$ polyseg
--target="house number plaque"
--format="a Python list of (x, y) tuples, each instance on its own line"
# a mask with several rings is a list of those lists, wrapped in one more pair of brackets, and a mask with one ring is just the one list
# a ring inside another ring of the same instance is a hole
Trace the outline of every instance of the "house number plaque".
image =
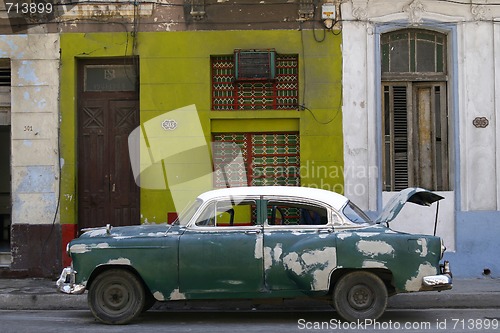
[(486, 128), (489, 124), (489, 122), (487, 118), (485, 117), (476, 117), (473, 121), (473, 125), (477, 128)]
[(169, 119), (162, 121), (162, 128), (167, 131), (172, 131), (176, 129), (178, 124), (177, 125), (177, 121)]

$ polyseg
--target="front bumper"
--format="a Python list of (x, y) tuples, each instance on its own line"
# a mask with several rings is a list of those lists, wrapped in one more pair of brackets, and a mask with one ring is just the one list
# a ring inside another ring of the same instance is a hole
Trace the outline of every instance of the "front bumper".
[(441, 274), (437, 275), (423, 277), (422, 286), (422, 290), (431, 290), (435, 291), (448, 290), (452, 288), (452, 274), (450, 270), (450, 266), (448, 261), (445, 261), (441, 266)]
[(59, 278), (56, 282), (56, 286), (58, 291), (63, 293), (70, 294), (83, 294), (86, 288), (85, 285), (75, 283), (75, 277), (76, 271), (71, 267), (67, 267), (63, 269)]

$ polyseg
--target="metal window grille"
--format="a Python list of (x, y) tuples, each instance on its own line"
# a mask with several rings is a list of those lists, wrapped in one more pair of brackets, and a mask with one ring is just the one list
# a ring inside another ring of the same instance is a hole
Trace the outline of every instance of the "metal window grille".
[[(300, 186), (300, 154), (299, 133), (295, 132), (285, 133), (233, 133), (213, 134), (214, 149), (213, 153), (214, 173), (214, 187), (219, 188), (226, 187), (229, 183), (235, 186), (254, 186), (273, 185)], [(240, 165), (234, 165), (229, 168), (224, 168), (241, 149), (244, 162)]]
[(0, 59), (0, 125), (11, 125), (11, 74), (10, 59)]
[(382, 88), (383, 118), (383, 137), (384, 141), (383, 158), (383, 168), (384, 190), (389, 191), (398, 191), (410, 186), (418, 186), (433, 190), (449, 190), (448, 116), (446, 98), (446, 82), (405, 82), (384, 83)]
[(276, 75), (274, 80), (267, 80), (243, 82), (235, 81), (234, 55), (211, 56), (212, 82), (212, 110), (290, 110), (297, 109), (298, 105), (298, 55), (290, 55), (276, 54)]

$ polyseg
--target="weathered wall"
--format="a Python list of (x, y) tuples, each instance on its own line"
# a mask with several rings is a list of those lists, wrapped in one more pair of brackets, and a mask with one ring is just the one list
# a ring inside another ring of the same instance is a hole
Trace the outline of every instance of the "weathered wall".
[(57, 213), (59, 172), (58, 125), (59, 65), (59, 35), (42, 34), (40, 35), (20, 35), (0, 36), (0, 56), (11, 60), (12, 83), (11, 94), (11, 126), (12, 150), (11, 154), (12, 194), (12, 270), (25, 271), (38, 275), (54, 274), (59, 270), (60, 262), (59, 250), (60, 246), (59, 218)]
[[(315, 42), (312, 30), (278, 30), (274, 31), (217, 31), (138, 33), (135, 54), (139, 56), (140, 68), (140, 99), (141, 123), (172, 110), (194, 104), (197, 108), (200, 121), (207, 142), (211, 142), (211, 131), (223, 132), (293, 131), (300, 130), (301, 163), (306, 169), (300, 170), (305, 174), (301, 180), (303, 185), (321, 187), (339, 191), (343, 191), (342, 158), (341, 69), (340, 36), (328, 35), (323, 43)], [(236, 48), (247, 49), (275, 48), (277, 52), (287, 54), (299, 54), (299, 90), (300, 100), (310, 110), (266, 111), (211, 111), (210, 55), (232, 54)], [(75, 130), (76, 102), (76, 59), (91, 57), (113, 57), (131, 55), (133, 42), (130, 35), (123, 33), (68, 34), (61, 34), (62, 63), (61, 82), (62, 155), (64, 161), (63, 172), (61, 218), (63, 230), (76, 223), (77, 201), (75, 188), (76, 170), (76, 134)], [(141, 194), (141, 207), (142, 221), (166, 222), (167, 212), (177, 212), (180, 207), (174, 207), (169, 191), (142, 189)], [(192, 198), (200, 192), (212, 188), (212, 182), (204, 182), (185, 194), (185, 198)]]
[[(456, 251), (449, 254), (457, 276), (481, 276), (484, 268), (489, 268), (494, 275), (500, 275), (500, 263), (492, 260), (500, 249), (494, 242), (488, 243), (492, 230), (498, 228), (493, 217), (500, 221), (500, 176), (497, 170), (500, 162), (500, 125), (497, 120), (499, 88), (499, 59), (500, 47), (498, 42), (499, 28), (495, 21), (500, 16), (499, 1), (477, 4), (418, 0), (412, 1), (366, 1), (350, 0), (342, 5), (343, 24), (344, 124), (344, 159), (346, 168), (358, 166), (374, 170), (374, 177), (361, 179), (347, 174), (345, 180), (347, 188), (361, 187), (367, 190), (351, 195), (366, 209), (373, 211), (380, 210), (386, 197), (382, 192), (381, 174), (380, 170), (382, 148), (379, 142), (381, 134), (380, 60), (378, 43), (381, 33), (404, 28), (419, 28), (437, 30), (448, 35), (448, 53), (449, 83), (448, 98), (450, 117), (450, 153), (452, 190), (444, 193), (446, 199), (441, 202), (440, 234), (445, 236), (451, 249)], [(415, 225), (422, 225), (421, 214), (408, 213), (404, 222), (415, 231)], [(477, 117), (486, 117), (489, 123), (486, 128), (476, 128), (472, 121)], [(420, 231), (425, 232), (427, 225)]]

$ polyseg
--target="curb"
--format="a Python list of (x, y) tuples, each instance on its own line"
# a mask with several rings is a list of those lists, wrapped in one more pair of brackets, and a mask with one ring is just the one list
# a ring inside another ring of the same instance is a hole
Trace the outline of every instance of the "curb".
[(488, 293), (484, 292), (471, 294), (447, 294), (445, 292), (441, 293), (404, 294), (396, 295), (390, 298), (389, 297), (388, 308), (397, 309), (426, 309), (430, 308), (469, 309), (500, 308), (500, 293)]
[[(492, 293), (463, 294), (427, 293), (420, 293), (418, 294), (400, 294), (389, 298), (387, 309), (416, 309), (449, 308), (475, 309), (488, 308), (500, 308), (500, 293)], [(214, 311), (220, 310), (229, 311), (252, 311), (259, 310), (278, 311), (282, 310), (293, 311), (327, 311), (332, 309), (327, 303), (311, 299), (307, 300), (287, 300), (282, 303), (264, 303), (255, 307), (251, 301), (229, 301), (225, 302), (215, 301), (191, 301), (159, 302), (152, 309), (159, 311)], [(87, 293), (80, 295), (70, 295), (54, 293), (50, 294), (6, 294), (0, 295), (0, 310), (88, 310)]]

